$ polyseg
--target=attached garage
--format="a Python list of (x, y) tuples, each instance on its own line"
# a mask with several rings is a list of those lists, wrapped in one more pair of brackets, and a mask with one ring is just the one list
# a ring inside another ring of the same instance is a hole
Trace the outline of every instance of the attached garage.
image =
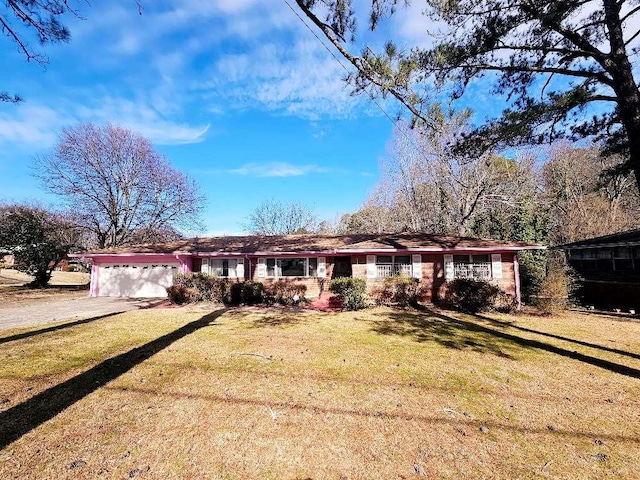
[(179, 271), (180, 264), (176, 263), (110, 263), (97, 266), (98, 296), (129, 297), (139, 298), (144, 297), (166, 297), (166, 288), (172, 284), (173, 275)]

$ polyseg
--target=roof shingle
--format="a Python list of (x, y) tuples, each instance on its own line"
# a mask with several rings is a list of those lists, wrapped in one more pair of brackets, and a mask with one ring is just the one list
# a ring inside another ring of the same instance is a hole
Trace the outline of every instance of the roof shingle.
[(230, 236), (183, 239), (169, 242), (137, 245), (92, 251), (85, 254), (160, 253), (231, 253), (254, 254), (260, 252), (289, 253), (304, 252), (328, 252), (344, 250), (376, 250), (429, 249), (437, 250), (470, 249), (536, 249), (545, 247), (521, 242), (508, 242), (497, 240), (435, 235), (419, 233), (400, 233), (392, 234), (321, 235), (317, 234), (302, 235), (256, 236)]

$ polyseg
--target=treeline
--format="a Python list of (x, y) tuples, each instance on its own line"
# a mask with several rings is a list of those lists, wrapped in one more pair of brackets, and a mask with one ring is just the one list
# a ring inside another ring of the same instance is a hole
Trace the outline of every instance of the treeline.
[[(516, 153), (512, 158), (489, 153), (477, 158), (470, 158), (457, 151), (454, 144), (468, 132), (468, 114), (439, 111), (438, 128), (428, 130), (399, 123), (394, 132), (386, 157), (381, 164), (381, 179), (361, 208), (356, 212), (344, 215), (331, 228), (336, 233), (373, 233), (411, 231), (449, 235), (481, 237), (543, 244), (551, 247), (565, 243), (640, 227), (640, 197), (634, 176), (623, 168), (624, 159), (617, 156), (604, 156), (596, 145), (575, 146), (568, 143), (559, 143), (545, 149)], [(546, 275), (561, 262), (561, 256), (550, 250), (545, 252), (521, 252), (520, 258), (524, 298), (540, 293)]]
[(449, 113), (440, 113), (438, 130), (427, 130), (400, 123), (395, 130), (386, 156), (381, 165), (381, 179), (362, 207), (356, 212), (342, 216), (335, 228), (340, 233), (373, 233), (395, 231), (413, 231), (541, 243), (550, 246), (640, 227), (640, 196), (633, 176), (619, 167), (624, 163), (622, 158), (602, 155), (598, 147), (593, 145), (578, 147), (563, 142), (547, 148), (518, 154), (511, 158), (490, 153), (478, 158), (470, 158), (455, 151), (455, 140), (464, 136), (467, 128), (466, 116)]

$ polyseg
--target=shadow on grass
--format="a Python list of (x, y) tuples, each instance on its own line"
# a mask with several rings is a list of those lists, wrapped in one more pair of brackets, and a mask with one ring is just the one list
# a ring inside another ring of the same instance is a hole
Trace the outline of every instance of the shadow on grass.
[[(512, 358), (508, 351), (514, 352), (520, 349), (537, 349), (576, 360), (633, 378), (640, 379), (640, 370), (629, 366), (553, 345), (537, 340), (525, 338), (470, 321), (457, 318), (433, 311), (427, 308), (423, 308), (418, 311), (407, 311), (380, 315), (390, 320), (376, 321), (373, 330), (379, 334), (412, 336), (419, 342), (433, 341), (447, 347), (458, 349), (469, 349), (483, 353), (489, 353), (505, 357)], [(480, 320), (487, 320), (486, 317), (476, 316)], [(513, 326), (505, 322), (502, 326)]]
[(79, 320), (65, 323), (32, 331), (22, 333), (0, 338), (0, 344), (1, 344), (38, 335), (68, 328), (75, 326), (93, 322), (123, 313), (124, 312), (115, 312), (111, 313)]
[(476, 314), (474, 316), (491, 324), (496, 326), (510, 328), (517, 330), (535, 334), (568, 342), (592, 348), (617, 354), (630, 357), (636, 359), (640, 359), (640, 354), (635, 353), (596, 344), (575, 339), (532, 329), (515, 325), (508, 322), (505, 322), (481, 315)]
[[(246, 398), (195, 393), (172, 392), (165, 390), (161, 391), (136, 387), (127, 387), (126, 392), (130, 393), (135, 392), (139, 394), (155, 396), (160, 395), (175, 399), (192, 399), (238, 406), (238, 412), (242, 412), (245, 406), (308, 412), (310, 412), (325, 419), (327, 415), (395, 420), (439, 424), (450, 424), (454, 426), (466, 425), (477, 428), (482, 426), (509, 431), (523, 432), (529, 434), (544, 434), (572, 438), (584, 438), (591, 439), (596, 438), (640, 444), (640, 438), (634, 435), (595, 433), (591, 431), (586, 431), (558, 429), (551, 430), (547, 427), (541, 428), (528, 427), (489, 419), (470, 418), (460, 414), (450, 415), (428, 415), (408, 413), (396, 410), (392, 411), (386, 411), (316, 405), (292, 401), (270, 401), (262, 399)], [(126, 389), (114, 387), (107, 387), (108, 390), (121, 391)]]
[[(284, 307), (280, 308), (274, 307), (259, 310), (261, 315), (250, 322), (250, 328), (278, 327), (283, 327), (292, 326), (304, 323), (308, 320), (305, 318), (304, 311), (298, 307)], [(227, 317), (232, 318), (238, 318), (242, 320), (246, 319), (247, 311), (243, 309), (233, 310), (228, 312)]]
[(412, 310), (400, 310), (390, 313), (386, 312), (377, 314), (381, 319), (373, 322), (373, 332), (385, 335), (395, 335), (412, 337), (419, 342), (434, 342), (449, 348), (460, 350), (469, 350), (481, 353), (491, 354), (506, 358), (514, 358), (513, 355), (519, 348), (506, 339), (496, 339), (490, 331), (470, 322), (463, 322), (456, 319), (439, 315), (429, 310)]
[(5, 447), (83, 398), (131, 369), (182, 338), (202, 328), (211, 325), (213, 321), (223, 313), (225, 309), (220, 309), (185, 325), (180, 328), (143, 345), (106, 360), (86, 371), (62, 383), (50, 388), (19, 404), (0, 413), (0, 449)]

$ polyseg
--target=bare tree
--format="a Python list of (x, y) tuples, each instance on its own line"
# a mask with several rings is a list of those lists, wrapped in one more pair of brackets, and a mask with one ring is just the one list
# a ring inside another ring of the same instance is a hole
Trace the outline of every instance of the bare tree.
[(535, 179), (530, 171), (532, 163), (508, 159), (489, 153), (473, 159), (457, 154), (452, 147), (468, 128), (468, 112), (456, 113), (438, 108), (433, 108), (431, 116), (434, 126), (430, 129), (417, 127), (411, 128), (404, 122), (398, 123), (386, 157), (382, 164), (382, 179), (380, 187), (391, 200), (388, 205), (393, 212), (392, 217), (402, 219), (403, 224), (401, 229), (461, 235), (468, 235), (476, 218), (499, 205), (513, 205), (524, 189), (535, 188)]
[(158, 153), (147, 139), (129, 130), (116, 125), (98, 126), (88, 123), (63, 130), (54, 151), (47, 155), (37, 158), (35, 162), (35, 176), (40, 179), (46, 190), (60, 197), (67, 206), (72, 207), (80, 225), (94, 233), (98, 248), (115, 247), (127, 244), (154, 240), (157, 233), (182, 228), (197, 229), (204, 200), (199, 194), (196, 183), (185, 174), (173, 168), (164, 156)]
[(552, 222), (549, 239), (550, 243), (555, 245), (624, 230), (640, 227), (640, 200), (633, 176), (617, 171), (615, 157), (602, 158), (598, 147), (576, 148), (564, 143), (556, 146), (550, 151), (542, 172), (545, 200), (550, 210)]
[(273, 199), (269, 199), (264, 201), (253, 210), (246, 218), (243, 228), (253, 234), (260, 235), (278, 235), (310, 233), (316, 230), (317, 226), (317, 216), (311, 207), (301, 203), (282, 203)]

